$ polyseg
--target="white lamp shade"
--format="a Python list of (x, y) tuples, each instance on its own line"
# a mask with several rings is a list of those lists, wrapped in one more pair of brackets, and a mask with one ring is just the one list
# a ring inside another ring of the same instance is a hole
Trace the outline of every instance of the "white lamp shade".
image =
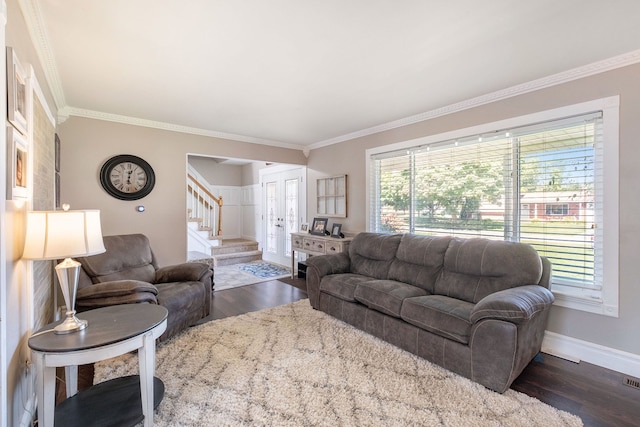
[(101, 230), (100, 215), (100, 210), (90, 210), (64, 211), (33, 211), (27, 213), (27, 220), (25, 244), (22, 259), (38, 259), (42, 260), (68, 258), (93, 255), (105, 252)]

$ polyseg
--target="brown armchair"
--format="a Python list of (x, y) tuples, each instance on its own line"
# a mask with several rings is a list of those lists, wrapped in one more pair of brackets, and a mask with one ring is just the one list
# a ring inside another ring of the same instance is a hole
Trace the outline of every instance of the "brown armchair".
[(147, 237), (141, 234), (104, 236), (105, 253), (87, 257), (75, 258), (82, 264), (76, 300), (76, 307), (78, 312), (111, 305), (131, 303), (151, 303), (161, 305), (168, 309), (167, 329), (159, 340), (165, 340), (209, 315), (213, 282), (213, 270), (205, 263), (186, 263), (159, 268)]

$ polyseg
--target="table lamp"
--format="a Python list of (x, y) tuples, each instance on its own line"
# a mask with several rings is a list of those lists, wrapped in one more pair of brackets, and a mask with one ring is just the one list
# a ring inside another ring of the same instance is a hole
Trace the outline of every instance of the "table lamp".
[(102, 236), (99, 210), (69, 210), (69, 205), (64, 204), (63, 210), (53, 211), (33, 211), (27, 212), (26, 232), (25, 245), (22, 258), (34, 260), (53, 260), (65, 258), (55, 268), (66, 306), (66, 319), (53, 329), (55, 334), (66, 334), (82, 330), (88, 326), (88, 322), (77, 318), (75, 308), (76, 294), (81, 264), (70, 258), (81, 256), (89, 256), (105, 252)]

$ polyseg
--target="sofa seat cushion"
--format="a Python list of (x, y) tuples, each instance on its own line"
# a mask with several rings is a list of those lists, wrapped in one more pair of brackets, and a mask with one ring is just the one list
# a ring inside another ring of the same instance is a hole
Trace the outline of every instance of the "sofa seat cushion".
[(427, 295), (426, 291), (418, 287), (400, 282), (389, 280), (372, 280), (358, 285), (355, 291), (355, 299), (359, 302), (366, 305), (370, 308), (395, 317), (400, 318), (400, 312), (404, 299), (414, 297)]
[(412, 324), (420, 328), (449, 339), (454, 340), (463, 344), (468, 344), (471, 328), (470, 316), (475, 304), (440, 295), (430, 295), (412, 298), (408, 298), (404, 300), (401, 311), (401, 318), (407, 322)]
[(362, 283), (373, 280), (371, 277), (361, 275), (352, 273), (347, 273), (343, 274), (334, 274), (323, 277), (320, 284), (320, 291), (328, 294), (340, 299), (351, 302), (356, 302), (354, 295), (357, 286)]

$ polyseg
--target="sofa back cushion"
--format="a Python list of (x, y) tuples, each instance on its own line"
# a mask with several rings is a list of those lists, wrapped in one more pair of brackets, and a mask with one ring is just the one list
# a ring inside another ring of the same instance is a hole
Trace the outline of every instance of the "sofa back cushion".
[(402, 234), (384, 234), (363, 232), (356, 235), (356, 236), (349, 246), (350, 268), (352, 273), (360, 274), (377, 279), (387, 279), (390, 267), (395, 258), (397, 250), (401, 240)]
[(133, 280), (138, 280), (151, 283), (155, 283), (155, 273), (157, 266), (148, 238), (141, 234), (106, 236), (103, 239), (106, 252), (88, 257), (80, 257), (76, 259), (82, 264), (82, 268), (93, 284), (109, 281), (126, 279)]
[(442, 271), (435, 284), (435, 294), (448, 296), (470, 302), (476, 303), (486, 296), (498, 291), (519, 286), (538, 284), (542, 276), (542, 262), (537, 252), (529, 245), (520, 243), (482, 239), (478, 238), (464, 239), (454, 238), (450, 242), (444, 257), (444, 265)]
[(437, 237), (433, 236), (421, 236), (410, 234), (404, 234), (398, 248), (395, 259), (392, 264), (389, 273), (389, 279), (413, 285), (421, 288), (433, 294), (436, 280), (442, 269), (444, 262), (445, 253), (452, 238), (448, 236)]

